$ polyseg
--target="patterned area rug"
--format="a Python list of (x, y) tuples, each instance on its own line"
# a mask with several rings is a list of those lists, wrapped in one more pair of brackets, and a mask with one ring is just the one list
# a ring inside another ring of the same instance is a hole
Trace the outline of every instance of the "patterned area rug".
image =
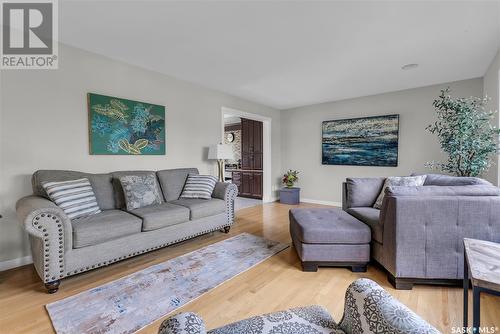
[(56, 332), (60, 333), (133, 333), (200, 296), (208, 291), (285, 249), (289, 246), (249, 234), (244, 233), (167, 261), (98, 287), (47, 305), (46, 306)]

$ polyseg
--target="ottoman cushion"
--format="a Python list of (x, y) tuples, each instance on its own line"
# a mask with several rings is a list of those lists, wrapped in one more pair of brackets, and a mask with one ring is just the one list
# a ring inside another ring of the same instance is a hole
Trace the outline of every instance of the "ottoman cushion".
[(369, 227), (349, 214), (337, 208), (311, 208), (305, 209), (291, 209), (289, 214), (291, 233), (300, 241), (307, 244), (368, 244), (371, 240), (371, 232)]

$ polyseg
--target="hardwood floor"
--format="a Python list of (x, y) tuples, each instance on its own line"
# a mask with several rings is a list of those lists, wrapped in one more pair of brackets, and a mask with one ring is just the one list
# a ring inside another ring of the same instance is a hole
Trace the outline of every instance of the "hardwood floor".
[[(370, 265), (366, 273), (352, 273), (349, 269), (337, 268), (321, 268), (315, 273), (301, 271), (298, 259), (293, 249), (289, 248), (275, 256), (216, 288), (176, 311), (193, 311), (199, 313), (205, 320), (207, 327), (211, 328), (254, 315), (302, 305), (318, 304), (328, 308), (338, 322), (342, 317), (345, 290), (352, 281), (360, 277), (368, 277), (378, 282), (390, 293), (444, 333), (452, 333), (452, 327), (462, 327), (462, 288), (427, 286), (415, 286), (412, 291), (400, 291), (392, 289), (387, 281), (385, 273), (377, 267)], [(229, 234), (215, 233), (204, 236), (173, 246), (117, 263), (110, 266), (64, 279), (58, 293), (50, 295), (45, 293), (43, 285), (31, 265), (18, 268), (0, 273), (0, 333), (52, 333), (53, 329), (44, 305), (111, 281), (185, 253), (243, 232), (251, 233), (282, 242), (290, 242), (288, 230), (288, 211), (291, 206), (274, 203), (240, 210), (237, 214), (236, 223)], [(481, 326), (500, 326), (500, 298), (491, 296), (483, 295), (481, 299)], [(141, 331), (139, 333), (156, 333), (162, 318)], [(318, 205), (300, 205), (305, 207)]]

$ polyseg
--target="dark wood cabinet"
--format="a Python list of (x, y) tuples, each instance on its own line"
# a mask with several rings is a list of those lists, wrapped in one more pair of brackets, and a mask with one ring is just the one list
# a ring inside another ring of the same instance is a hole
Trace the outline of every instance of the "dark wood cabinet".
[(240, 196), (253, 198), (262, 199), (263, 189), (263, 175), (262, 171), (263, 167), (263, 123), (261, 122), (248, 119), (241, 119), (241, 171), (239, 170), (232, 173), (232, 181), (238, 188)]
[(242, 197), (243, 196), (248, 197), (252, 197), (252, 184), (253, 180), (252, 176), (252, 172), (242, 172), (241, 185), (240, 189)]
[(239, 171), (237, 172), (232, 172), (232, 183), (236, 185), (238, 189), (239, 196), (260, 199), (262, 199), (263, 189), (263, 172), (247, 171)]
[(262, 173), (260, 173), (254, 172), (252, 176), (251, 187), (251, 196), (255, 198), (262, 199), (263, 189), (262, 190), (263, 185), (263, 182)]
[(242, 119), (241, 148), (242, 157), (241, 164), (242, 169), (249, 170), (263, 170), (263, 124), (262, 122), (246, 119)]

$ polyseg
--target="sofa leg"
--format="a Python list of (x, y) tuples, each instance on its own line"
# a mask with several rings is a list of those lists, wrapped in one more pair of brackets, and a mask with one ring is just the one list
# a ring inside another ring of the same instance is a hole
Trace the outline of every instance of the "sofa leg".
[(230, 226), (225, 226), (222, 231), (227, 234), (228, 233), (230, 232)]
[(367, 265), (357, 265), (355, 266), (351, 266), (351, 271), (354, 272), (366, 272), (367, 270)]
[(52, 294), (58, 291), (60, 283), (60, 280), (56, 280), (51, 282), (45, 283), (45, 288), (46, 288), (48, 293), (51, 294)]
[(317, 263), (313, 262), (302, 262), (302, 267), (304, 272), (316, 272), (318, 271), (318, 267)]
[(413, 286), (413, 283), (409, 281), (406, 281), (406, 280), (394, 277), (392, 274), (387, 274), (388, 280), (395, 289), (400, 290), (412, 290)]

